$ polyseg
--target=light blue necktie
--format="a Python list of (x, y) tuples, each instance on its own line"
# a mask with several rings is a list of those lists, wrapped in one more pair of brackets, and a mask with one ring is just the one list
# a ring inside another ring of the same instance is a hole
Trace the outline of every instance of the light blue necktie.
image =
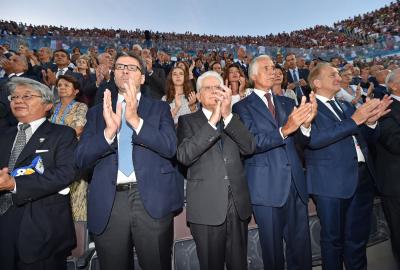
[(133, 162), (132, 160), (133, 138), (132, 139), (133, 132), (132, 128), (126, 121), (125, 116), (126, 104), (124, 100), (122, 103), (122, 113), (121, 126), (119, 134), (118, 156), (118, 160), (119, 170), (127, 176), (130, 176), (134, 170)]

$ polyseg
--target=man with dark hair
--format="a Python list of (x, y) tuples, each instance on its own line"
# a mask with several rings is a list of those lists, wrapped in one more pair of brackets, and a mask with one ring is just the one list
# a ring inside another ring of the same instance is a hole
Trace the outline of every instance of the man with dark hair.
[(298, 102), (300, 102), (302, 96), (304, 96), (304, 95), (308, 97), (310, 92), (310, 89), (308, 85), (307, 78), (310, 72), (306, 69), (300, 69), (297, 67), (297, 63), (296, 56), (294, 53), (288, 53), (286, 56), (285, 61), (286, 59), (286, 65), (288, 69), (287, 74), (287, 78), (288, 82), (287, 89), (291, 89), (295, 92), (298, 99)]
[(177, 178), (175, 169), (172, 162), (177, 146), (175, 129), (168, 104), (141, 95), (140, 89), (145, 80), (146, 67), (140, 57), (132, 53), (123, 53), (118, 54), (115, 62), (114, 75), (117, 92), (104, 91), (104, 102), (93, 107), (87, 114), (87, 125), (81, 137), (75, 156), (78, 167), (82, 169), (94, 168), (93, 177), (89, 185), (88, 202), (88, 230), (93, 233), (101, 270), (109, 270), (113, 269), (126, 270), (133, 268), (133, 247), (135, 247), (141, 268), (145, 270), (171, 269), (171, 259), (173, 235), (173, 213), (183, 206), (183, 179)]

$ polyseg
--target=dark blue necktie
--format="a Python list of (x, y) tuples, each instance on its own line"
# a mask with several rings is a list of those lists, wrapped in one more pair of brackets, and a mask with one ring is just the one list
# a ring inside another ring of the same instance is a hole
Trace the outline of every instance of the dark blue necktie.
[(219, 131), (221, 135), (220, 134), (220, 138), (218, 142), (220, 148), (222, 151), (223, 145), (223, 141), (222, 136), (224, 129), (224, 124), (222, 118), (217, 124), (216, 126), (218, 131)]
[(327, 102), (329, 103), (337, 115), (340, 120), (342, 120), (346, 118), (344, 114), (338, 106), (339, 106), (335, 100), (328, 100)]

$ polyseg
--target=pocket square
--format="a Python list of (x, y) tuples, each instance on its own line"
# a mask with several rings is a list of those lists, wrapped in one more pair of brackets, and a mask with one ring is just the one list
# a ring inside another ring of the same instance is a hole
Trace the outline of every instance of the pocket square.
[(49, 152), (49, 150), (47, 149), (39, 149), (34, 152), (36, 153), (40, 153)]

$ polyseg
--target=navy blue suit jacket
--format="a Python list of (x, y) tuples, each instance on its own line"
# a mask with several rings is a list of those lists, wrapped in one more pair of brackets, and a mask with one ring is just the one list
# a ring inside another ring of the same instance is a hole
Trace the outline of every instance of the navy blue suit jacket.
[(286, 202), (290, 189), (291, 184), (293, 179), (296, 188), (303, 202), (307, 204), (308, 198), (305, 177), (299, 157), (296, 151), (295, 141), (303, 144), (307, 142), (307, 138), (299, 132), (288, 136), (285, 140), (280, 134), (279, 128), (283, 126), (287, 121), (289, 115), (295, 106), (294, 101), (290, 98), (279, 96), (274, 96), (275, 109), (278, 121), (276, 122), (272, 115), (263, 101), (254, 93), (234, 105), (233, 111), (239, 115), (242, 121), (256, 139), (256, 149), (254, 154), (245, 159), (245, 168), (250, 192), (251, 204), (277, 207), (281, 207)]
[(310, 194), (338, 198), (350, 198), (354, 193), (358, 184), (358, 160), (352, 135), (355, 135), (358, 143), (362, 151), (369, 169), (373, 178), (375, 174), (373, 168), (371, 160), (368, 153), (367, 142), (373, 143), (378, 139), (379, 133), (379, 127), (372, 129), (365, 125), (358, 127), (351, 117), (355, 110), (354, 106), (347, 102), (341, 101), (338, 102), (347, 118), (340, 122), (325, 104), (318, 100), (318, 113), (312, 124), (311, 136), (309, 144), (305, 150), (305, 155), (308, 190)]
[[(176, 177), (176, 171), (172, 163), (172, 159), (175, 155), (177, 147), (177, 141), (174, 124), (171, 116), (169, 104), (142, 96), (139, 103), (138, 113), (144, 122), (139, 134), (133, 133), (133, 148), (132, 155), (140, 196), (145, 208), (152, 217), (161, 218), (182, 207), (183, 201), (183, 179)], [(88, 189), (88, 229), (97, 235), (103, 232), (108, 222), (115, 196), (118, 165), (118, 149), (117, 136), (110, 146), (104, 136), (105, 122), (103, 116), (103, 108), (101, 103), (90, 109), (87, 115), (87, 123), (75, 153), (76, 161), (79, 168), (94, 168), (93, 176)], [(116, 99), (113, 103), (115, 109)]]

